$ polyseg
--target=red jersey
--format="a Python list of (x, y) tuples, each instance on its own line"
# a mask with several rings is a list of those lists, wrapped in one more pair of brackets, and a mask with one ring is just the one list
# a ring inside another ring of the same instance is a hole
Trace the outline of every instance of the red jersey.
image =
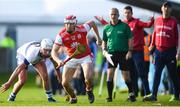
[(152, 20), (149, 22), (148, 23), (140, 21), (139, 19), (132, 18), (130, 21), (126, 20), (123, 21), (128, 24), (131, 29), (131, 30), (133, 34), (133, 50), (137, 51), (140, 50), (144, 50), (144, 33), (143, 28), (148, 28), (152, 26), (154, 22), (154, 20)]
[(177, 23), (176, 19), (172, 17), (168, 18), (163, 18), (162, 16), (158, 18), (155, 20), (154, 29), (154, 33), (153, 31), (151, 46), (156, 46), (156, 48), (160, 51), (164, 51), (170, 49), (168, 48), (176, 47), (178, 44), (178, 30)]
[(63, 28), (60, 32), (56, 37), (55, 44), (59, 45), (60, 47), (61, 45), (65, 46), (65, 47), (67, 51), (68, 56), (72, 55), (74, 53), (76, 49), (78, 44), (82, 44), (82, 45), (86, 46), (86, 52), (82, 54), (77, 55), (76, 58), (81, 58), (91, 54), (91, 51), (88, 45), (87, 38), (87, 34), (90, 29), (90, 26), (87, 24), (83, 24), (85, 25), (77, 25), (75, 28), (75, 32), (71, 34), (69, 34), (66, 30), (66, 28)]

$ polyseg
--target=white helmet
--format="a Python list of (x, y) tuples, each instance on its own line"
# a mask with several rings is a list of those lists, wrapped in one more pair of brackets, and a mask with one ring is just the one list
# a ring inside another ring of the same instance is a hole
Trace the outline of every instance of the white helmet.
[(41, 43), (41, 48), (46, 49), (52, 49), (53, 45), (53, 41), (50, 39), (46, 38), (42, 40)]

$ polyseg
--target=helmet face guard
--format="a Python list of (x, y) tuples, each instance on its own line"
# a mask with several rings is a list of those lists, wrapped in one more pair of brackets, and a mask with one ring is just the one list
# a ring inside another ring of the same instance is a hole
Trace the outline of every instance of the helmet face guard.
[(77, 21), (76, 16), (72, 15), (69, 15), (65, 17), (64, 22), (65, 24), (70, 23), (71, 23), (74, 24), (72, 23), (77, 24)]

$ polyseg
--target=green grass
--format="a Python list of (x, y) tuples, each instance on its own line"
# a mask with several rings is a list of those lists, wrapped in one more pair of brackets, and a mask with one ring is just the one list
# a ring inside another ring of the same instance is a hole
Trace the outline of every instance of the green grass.
[[(72, 105), (65, 101), (65, 97), (57, 95), (53, 97), (58, 101), (55, 103), (48, 103), (43, 89), (39, 88), (36, 87), (34, 83), (35, 79), (35, 78), (34, 74), (28, 74), (29, 79), (25, 85), (18, 94), (15, 102), (8, 102), (7, 99), (12, 89), (12, 88), (7, 91), (4, 93), (0, 94), (0, 106), (161, 106), (180, 106), (180, 102), (169, 102), (170, 96), (168, 95), (159, 95), (158, 98), (158, 102), (142, 102), (142, 98), (140, 97), (138, 97), (136, 102), (133, 103), (125, 101), (127, 97), (127, 93), (121, 93), (119, 90), (116, 95), (116, 99), (112, 100), (114, 101), (110, 103), (106, 103), (105, 100), (106, 96), (107, 96), (106, 92), (106, 88), (104, 87), (102, 96), (100, 98), (98, 95), (98, 88), (100, 87), (95, 87), (94, 90), (95, 97), (95, 101), (93, 104), (89, 104), (88, 101), (87, 96), (78, 96), (78, 103)], [(9, 74), (0, 74), (0, 85), (6, 81), (9, 76)]]

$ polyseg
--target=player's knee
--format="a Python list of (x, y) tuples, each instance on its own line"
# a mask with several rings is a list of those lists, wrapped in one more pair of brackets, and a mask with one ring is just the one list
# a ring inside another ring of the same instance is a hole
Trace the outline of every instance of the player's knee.
[(130, 81), (130, 79), (131, 79), (129, 74), (127, 73), (126, 73), (123, 75), (124, 81)]
[(128, 78), (127, 76), (123, 76), (125, 82), (126, 80), (127, 82)]
[(124, 77), (124, 81), (130, 81), (132, 79), (129, 77)]
[(87, 80), (86, 78), (85, 82), (86, 84), (91, 85), (92, 84), (92, 80), (91, 79)]
[(27, 77), (24, 77), (20, 79), (19, 80), (18, 82), (23, 85), (23, 83), (24, 85), (27, 80)]
[(85, 80), (86, 86), (86, 90), (91, 90), (93, 86), (92, 81), (90, 80)]
[(110, 75), (107, 79), (107, 81), (113, 81), (113, 77), (110, 77)]
[(89, 76), (85, 77), (85, 81), (91, 81), (91, 77), (87, 77)]
[(62, 81), (62, 86), (64, 87), (68, 85), (68, 82), (65, 80)]
[(42, 81), (48, 81), (48, 75), (43, 75), (42, 79), (44, 80)]
[(107, 81), (113, 80), (114, 76), (114, 74), (112, 73), (108, 74), (107, 75)]

